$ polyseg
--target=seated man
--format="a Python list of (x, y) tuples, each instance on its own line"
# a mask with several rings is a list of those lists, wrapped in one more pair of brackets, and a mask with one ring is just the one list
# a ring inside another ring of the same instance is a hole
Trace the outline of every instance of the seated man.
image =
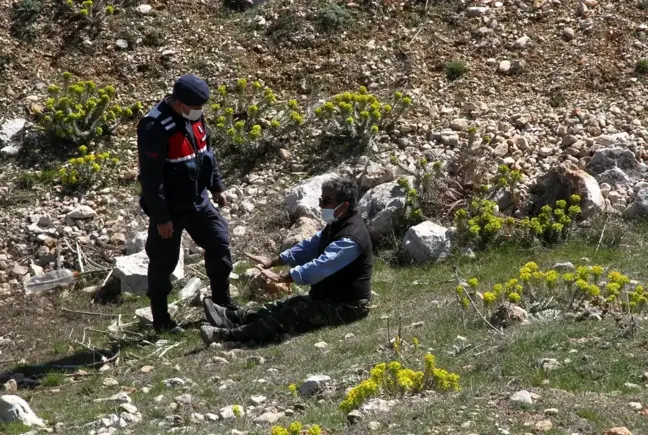
[[(283, 333), (297, 334), (328, 326), (339, 326), (368, 316), (371, 293), (371, 279), (373, 267), (372, 244), (368, 230), (362, 218), (355, 209), (357, 189), (353, 182), (345, 179), (335, 179), (323, 183), (320, 201), (322, 218), (327, 224), (324, 229), (271, 260), (261, 257), (247, 255), (259, 263), (257, 267), (267, 280), (286, 283), (295, 282), (301, 285), (312, 285), (308, 295), (293, 296), (285, 300), (267, 304), (257, 311), (229, 309), (216, 304), (207, 297), (203, 302), (207, 319), (212, 326), (201, 326), (201, 336), (206, 345), (216, 341), (250, 341), (261, 342), (279, 338)], [(288, 272), (281, 274), (273, 273), (270, 268), (285, 264), (292, 266)]]

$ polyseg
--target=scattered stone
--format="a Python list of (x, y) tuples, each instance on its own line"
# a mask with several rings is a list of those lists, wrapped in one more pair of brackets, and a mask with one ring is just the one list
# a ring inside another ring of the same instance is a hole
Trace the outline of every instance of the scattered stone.
[(397, 405), (399, 401), (395, 399), (391, 400), (387, 400), (376, 398), (370, 400), (362, 406), (362, 411), (366, 413), (372, 413), (385, 414), (391, 412), (392, 408)]
[(389, 168), (374, 162), (369, 161), (366, 166), (360, 174), (357, 181), (361, 191), (364, 191), (375, 187), (382, 184), (394, 181), (395, 177), (394, 171)]
[(402, 215), (405, 209), (406, 192), (399, 186), (397, 182), (390, 182), (372, 188), (363, 195), (358, 204), (358, 211), (366, 221), (372, 238), (379, 239), (383, 236), (388, 235), (393, 229), (398, 220)]
[(10, 395), (16, 395), (18, 391), (18, 387), (17, 383), (15, 379), (9, 379), (3, 386), (2, 391)]
[(362, 421), (363, 420), (363, 416), (361, 412), (357, 410), (352, 410), (347, 416), (347, 420), (349, 424), (356, 424)]
[[(143, 373), (148, 373), (155, 369), (153, 368), (155, 367), (148, 365), (144, 366), (139, 370)], [(152, 324), (152, 319), (151, 322)]]
[(97, 216), (97, 212), (90, 207), (86, 205), (80, 205), (75, 208), (69, 213), (67, 215), (68, 218), (73, 219), (77, 219), (82, 220), (91, 219)]
[(126, 252), (129, 255), (137, 253), (143, 251), (145, 248), (146, 241), (148, 236), (148, 232), (146, 231), (139, 232), (127, 243)]
[(170, 379), (164, 380), (163, 383), (166, 387), (171, 388), (177, 387), (181, 387), (185, 386), (186, 382), (183, 379), (179, 378), (172, 378)]
[(542, 421), (538, 421), (535, 425), (535, 429), (539, 431), (544, 432), (550, 431), (553, 427), (552, 421), (548, 420), (540, 420)]
[(193, 397), (189, 394), (185, 394), (175, 397), (175, 402), (181, 405), (189, 405), (193, 402)]
[(328, 347), (328, 344), (326, 342), (322, 341), (321, 341), (314, 344), (314, 347), (319, 349), (323, 349)]
[(299, 395), (306, 398), (310, 397), (324, 390), (329, 382), (331, 381), (331, 377), (324, 375), (316, 375), (310, 377), (303, 382), (298, 391)]
[(266, 361), (264, 357), (256, 355), (252, 355), (247, 357), (246, 361), (248, 364), (261, 365), (265, 364)]
[(258, 406), (262, 404), (267, 400), (266, 396), (258, 395), (254, 396), (252, 396), (250, 397), (250, 401), (256, 406)]
[(379, 422), (375, 421), (371, 421), (368, 425), (369, 430), (374, 431), (376, 431), (380, 429), (381, 428), (381, 424)]
[(285, 417), (285, 413), (283, 412), (279, 412), (267, 411), (255, 418), (254, 421), (258, 423), (262, 423), (273, 424), (280, 420), (280, 419)]
[(521, 390), (511, 395), (510, 399), (512, 402), (528, 404), (533, 404), (533, 401), (529, 392), (525, 390)]
[(636, 411), (639, 411), (643, 409), (643, 407), (641, 403), (639, 402), (629, 402), (628, 405), (630, 408)]
[[(152, 313), (150, 307), (146, 307), (135, 310), (135, 315), (142, 326), (151, 326), (153, 323), (153, 318)], [(175, 304), (169, 304), (168, 310), (172, 317), (177, 311), (179, 307)]]
[(103, 398), (95, 399), (94, 402), (109, 402), (128, 403), (132, 403), (132, 400), (128, 394), (124, 392), (121, 392), (107, 398)]
[(544, 415), (549, 416), (555, 416), (559, 414), (559, 410), (555, 408), (544, 409)]
[(525, 35), (516, 40), (514, 44), (514, 47), (520, 49), (526, 48), (529, 43), (531, 42), (531, 38), (529, 36)]
[(296, 218), (303, 216), (309, 217), (315, 219), (320, 219), (320, 214), (319, 199), (321, 195), (321, 188), (323, 183), (339, 176), (333, 173), (328, 173), (314, 177), (308, 179), (288, 191), (285, 197), (285, 202), (291, 216)]
[(142, 4), (136, 7), (137, 11), (144, 15), (150, 14), (149, 13), (152, 11), (153, 7), (147, 4)]
[(517, 324), (522, 324), (528, 322), (528, 314), (526, 310), (516, 305), (508, 303), (504, 303), (493, 313), (490, 319), (490, 323), (499, 328), (505, 328)]
[(112, 386), (116, 386), (120, 384), (119, 383), (116, 379), (109, 377), (108, 377), (103, 380), (103, 385), (108, 387)]
[(243, 406), (235, 405), (229, 405), (219, 410), (219, 416), (221, 420), (231, 420), (237, 418), (237, 417), (233, 410), (235, 406), (238, 406), (240, 413), (241, 416), (245, 416), (245, 410)]
[(450, 230), (433, 222), (427, 221), (410, 228), (406, 233), (403, 240), (403, 247), (405, 251), (412, 259), (418, 263), (423, 263), (432, 262), (443, 259), (449, 255), (451, 246), (450, 237)]
[(625, 427), (616, 427), (610, 429), (603, 434), (604, 435), (633, 435), (631, 431)]
[(138, 411), (137, 407), (129, 403), (125, 403), (120, 405), (119, 408), (120, 409), (128, 413), (132, 414), (136, 414)]
[(555, 359), (551, 358), (542, 358), (539, 364), (541, 368), (545, 371), (550, 371), (557, 370), (561, 365), (559, 361)]
[(566, 272), (572, 272), (576, 270), (576, 267), (570, 262), (566, 262), (562, 263), (556, 263), (552, 268), (559, 272), (563, 273)]
[(498, 70), (499, 72), (504, 74), (508, 73), (511, 69), (511, 62), (508, 60), (503, 60), (499, 63)]
[[(121, 286), (121, 291), (141, 295), (146, 293), (148, 286), (148, 268), (149, 260), (145, 250), (137, 253), (125, 256), (117, 257), (114, 261), (114, 269), (113, 276), (119, 279)], [(178, 263), (171, 276), (173, 282), (184, 278), (184, 250), (181, 249)]]

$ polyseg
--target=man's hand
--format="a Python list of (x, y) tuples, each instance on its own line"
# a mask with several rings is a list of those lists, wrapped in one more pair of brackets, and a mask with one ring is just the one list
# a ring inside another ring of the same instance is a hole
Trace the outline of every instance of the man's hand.
[(261, 266), (264, 269), (268, 269), (272, 267), (273, 267), (273, 261), (267, 257), (254, 255), (249, 253), (245, 253), (246, 256), (256, 263), (257, 263), (257, 266)]
[(220, 207), (225, 207), (229, 204), (228, 203), (226, 196), (224, 192), (212, 192), (213, 197), (216, 202), (219, 206)]
[(172, 237), (173, 233), (173, 226), (172, 221), (170, 221), (164, 224), (158, 225), (157, 226), (158, 232), (160, 236), (164, 239), (169, 239)]
[(265, 269), (259, 266), (255, 267), (260, 271), (262, 276), (267, 280), (279, 283), (288, 283), (292, 282), (292, 278), (289, 273), (283, 274), (279, 274), (272, 271), (268, 269)]

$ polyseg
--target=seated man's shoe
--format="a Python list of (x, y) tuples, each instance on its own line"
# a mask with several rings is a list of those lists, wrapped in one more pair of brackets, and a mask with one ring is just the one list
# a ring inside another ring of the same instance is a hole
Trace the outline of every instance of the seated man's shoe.
[(236, 326), (226, 317), (226, 307), (221, 306), (213, 302), (210, 298), (207, 297), (203, 299), (203, 306), (205, 315), (207, 320), (210, 324), (212, 326), (220, 328), (230, 328)]
[(208, 346), (212, 343), (223, 341), (227, 341), (229, 334), (229, 330), (227, 329), (214, 327), (206, 325), (203, 325), (200, 329), (200, 334), (202, 339), (206, 346)]

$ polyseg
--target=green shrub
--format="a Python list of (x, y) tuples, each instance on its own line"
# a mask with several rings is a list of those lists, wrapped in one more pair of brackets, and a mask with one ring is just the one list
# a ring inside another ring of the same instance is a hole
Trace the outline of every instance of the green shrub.
[(79, 16), (93, 24), (98, 24), (105, 20), (109, 16), (113, 15), (115, 12), (115, 8), (104, 0), (85, 0), (81, 2), (73, 0), (65, 0), (65, 6), (68, 10), (71, 13)]
[(70, 159), (67, 165), (66, 165), (59, 170), (60, 183), (66, 188), (70, 189), (85, 188), (91, 187), (98, 181), (100, 174), (108, 175), (115, 170), (120, 160), (113, 157), (107, 152), (97, 154), (93, 153), (89, 153), (86, 146), (79, 147), (80, 157)]
[(522, 227), (529, 239), (537, 239), (546, 244), (555, 244), (563, 241), (567, 238), (575, 220), (581, 215), (581, 209), (579, 206), (581, 199), (579, 195), (572, 195), (569, 201), (571, 205), (567, 208), (567, 201), (561, 200), (556, 201), (554, 209), (548, 205), (543, 206), (540, 213), (537, 217), (525, 218), (522, 222)]
[(639, 60), (638, 60), (635, 66), (635, 72), (638, 74), (643, 75), (647, 75), (648, 73), (648, 59), (641, 59)]
[(334, 3), (327, 3), (318, 11), (316, 19), (321, 29), (327, 32), (332, 32), (344, 27), (349, 24), (352, 18), (348, 10), (345, 6)]
[(605, 268), (599, 265), (577, 267), (575, 272), (561, 273), (554, 269), (543, 270), (534, 262), (529, 262), (519, 269), (519, 275), (514, 276), (502, 283), (497, 283), (481, 294), (479, 281), (475, 278), (468, 279), (467, 286), (459, 285), (456, 290), (459, 301), (464, 308), (470, 307), (470, 301), (466, 292), (470, 291), (478, 297), (473, 299), (477, 306), (481, 303), (484, 310), (489, 313), (500, 303), (507, 302), (519, 305), (529, 310), (547, 305), (551, 300), (567, 311), (580, 310), (586, 304), (618, 313), (639, 313), (643, 311), (648, 301), (648, 296), (642, 284), (636, 283), (632, 284), (630, 278), (615, 270), (609, 271), (603, 281)]
[(34, 24), (43, 6), (42, 0), (22, 0), (12, 5), (12, 17), (11, 34), (16, 37), (22, 40), (29, 41), (33, 40), (35, 36), (35, 31)]
[(400, 118), (412, 105), (412, 99), (401, 92), (395, 92), (391, 103), (383, 103), (375, 96), (367, 92), (366, 87), (362, 86), (355, 92), (347, 92), (339, 94), (314, 110), (319, 126), (326, 133), (351, 139), (358, 142), (364, 146), (368, 146), (375, 135), (381, 130), (390, 130)]
[(456, 60), (444, 64), (443, 68), (447, 78), (450, 80), (455, 80), (463, 76), (468, 72), (468, 67), (465, 61), (461, 60)]
[(405, 172), (414, 177), (414, 186), (408, 187), (410, 208), (414, 213), (414, 221), (422, 217), (433, 217), (439, 219), (452, 218), (457, 208), (468, 207), (474, 198), (482, 198), (487, 190), (488, 179), (487, 174), (494, 163), (485, 153), (485, 147), (480, 146), (477, 129), (470, 128), (468, 142), (461, 142), (457, 153), (451, 158), (446, 161), (437, 161), (430, 163), (425, 158), (418, 161), (414, 170), (400, 164), (396, 158), (392, 156), (391, 163), (398, 166)]
[(298, 102), (293, 99), (284, 102), (280, 102), (272, 89), (268, 87), (264, 87), (258, 80), (249, 85), (246, 79), (238, 79), (235, 86), (229, 88), (224, 84), (220, 85), (210, 105), (211, 112), (208, 116), (208, 121), (212, 129), (212, 133), (223, 145), (237, 152), (261, 152), (265, 145), (271, 145), (284, 138), (304, 124), (304, 119), (298, 108)]
[(116, 104), (112, 104), (115, 96), (115, 88), (109, 85), (99, 89), (93, 81), (81, 81), (71, 84), (72, 74), (65, 72), (63, 76), (62, 86), (52, 85), (48, 87), (49, 97), (42, 112), (37, 115), (39, 126), (50, 138), (78, 146), (96, 140), (103, 139), (111, 135), (122, 122), (133, 119), (141, 112), (142, 104), (138, 102), (127, 108)]
[(480, 249), (484, 249), (501, 241), (500, 233), (504, 227), (509, 235), (514, 225), (514, 218), (504, 218), (496, 215), (495, 210), (496, 204), (491, 201), (483, 199), (475, 199), (471, 203), (469, 208), (461, 208), (455, 212), (454, 221), (457, 230), (456, 235), (456, 240), (459, 247), (470, 246)]

